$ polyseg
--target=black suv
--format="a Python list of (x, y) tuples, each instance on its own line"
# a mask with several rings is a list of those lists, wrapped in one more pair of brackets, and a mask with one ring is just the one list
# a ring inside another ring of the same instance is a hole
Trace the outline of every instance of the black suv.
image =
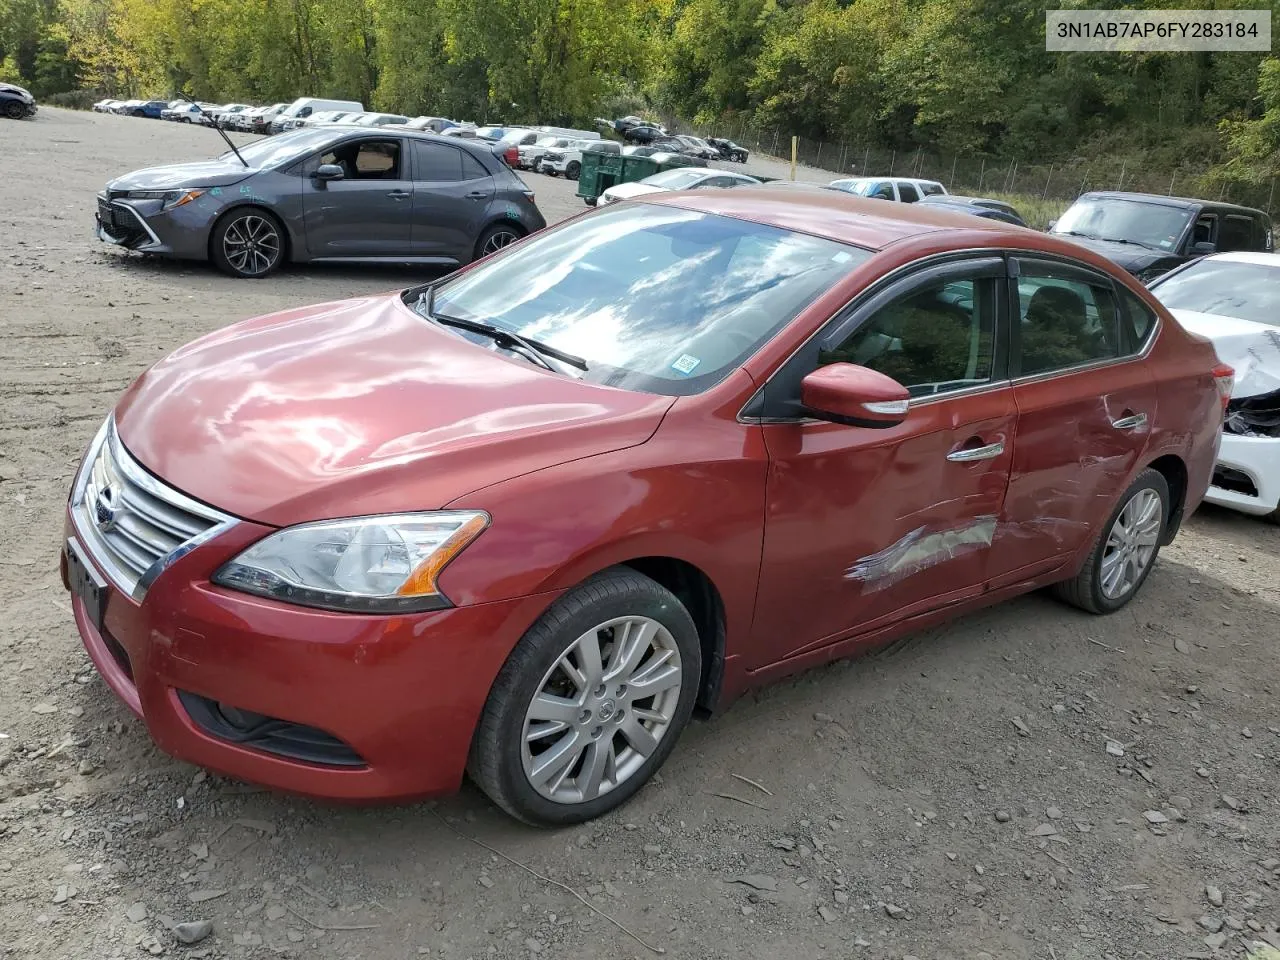
[(1145, 283), (1189, 260), (1217, 252), (1269, 252), (1273, 250), (1272, 223), (1263, 211), (1227, 203), (1147, 194), (1108, 191), (1084, 193), (1050, 228), (1051, 234), (1068, 238), (1112, 260)]

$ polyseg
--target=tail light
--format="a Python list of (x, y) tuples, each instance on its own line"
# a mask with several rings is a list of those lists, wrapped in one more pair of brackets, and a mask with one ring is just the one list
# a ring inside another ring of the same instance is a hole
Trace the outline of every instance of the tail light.
[(504, 153), (503, 157), (508, 166), (514, 166), (518, 165), (519, 157), (518, 148), (514, 147), (509, 147)]
[(1224, 417), (1231, 397), (1234, 384), (1234, 369), (1228, 365), (1220, 363), (1213, 368), (1212, 373), (1219, 395)]

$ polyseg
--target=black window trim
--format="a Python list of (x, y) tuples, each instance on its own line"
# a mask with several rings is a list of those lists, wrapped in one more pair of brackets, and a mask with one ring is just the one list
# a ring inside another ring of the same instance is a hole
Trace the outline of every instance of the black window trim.
[[(1021, 263), (1030, 261), (1046, 263), (1067, 274), (1074, 273), (1079, 280), (1110, 289), (1118, 309), (1127, 310), (1117, 290), (1118, 283), (1109, 274), (1076, 261), (1037, 251), (1005, 250), (1010, 265), (1009, 286), (1008, 290), (1010, 318), (1014, 315), (1021, 317), (1020, 293), (1018, 289), (1018, 279), (1021, 274)], [(1099, 368), (1144, 360), (1153, 348), (1162, 321), (1158, 311), (1153, 311), (1156, 322), (1152, 326), (1141, 349), (1136, 352), (1126, 352), (1117, 357), (1104, 358), (1053, 370), (1012, 377), (1013, 385), (1018, 386), (1056, 378), (1068, 374)], [(1009, 327), (1009, 372), (1017, 370), (1021, 361), (1020, 324), (1010, 322)], [(1122, 328), (1120, 332), (1127, 347), (1129, 338), (1127, 329)]]
[(836, 311), (781, 364), (739, 411), (738, 421), (753, 423), (792, 423), (821, 422), (794, 411), (799, 406), (799, 385), (804, 376), (817, 367), (818, 354), (839, 344), (880, 309), (912, 291), (936, 282), (954, 278), (991, 279), (995, 281), (994, 351), (991, 378), (984, 384), (911, 398), (910, 406), (946, 401), (1004, 387), (1009, 384), (1008, 332), (1011, 327), (1008, 296), (1000, 296), (1001, 281), (1007, 279), (1007, 264), (1001, 249), (952, 250), (905, 265), (880, 278)]

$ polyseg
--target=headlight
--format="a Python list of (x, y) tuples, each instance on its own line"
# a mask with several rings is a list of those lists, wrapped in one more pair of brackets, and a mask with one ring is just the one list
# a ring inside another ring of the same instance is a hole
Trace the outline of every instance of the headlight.
[(442, 569), (488, 526), (489, 515), (476, 511), (444, 511), (438, 512), (378, 516), (305, 524), (281, 530), (254, 544), (216, 572), (212, 582), (252, 594), (301, 605), (341, 611), (390, 614), (438, 609), (452, 605), (440, 592), (436, 580)]
[(126, 199), (141, 200), (163, 200), (163, 209), (170, 209), (184, 205), (197, 199), (204, 194), (205, 190), (142, 191), (129, 191), (126, 195)]

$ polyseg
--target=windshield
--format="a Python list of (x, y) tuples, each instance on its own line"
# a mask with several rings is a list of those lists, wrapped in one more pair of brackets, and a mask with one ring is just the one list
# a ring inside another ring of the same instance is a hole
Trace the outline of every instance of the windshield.
[(693, 172), (686, 170), (669, 170), (645, 178), (642, 182), (646, 184), (673, 190), (685, 189), (704, 179), (705, 175), (700, 172)]
[(543, 137), (537, 141), (537, 145), (542, 146), (559, 146), (567, 142), (563, 138), (551, 137)]
[[(872, 254), (862, 249), (757, 223), (663, 206), (606, 209), (533, 239), (444, 284), (436, 291), (434, 313), (493, 325), (584, 359), (588, 369), (563, 372), (597, 384), (673, 396), (697, 393), (720, 381), (824, 291)], [(463, 332), (476, 342), (491, 346), (493, 341)]]
[(1091, 239), (1110, 240), (1126, 240), (1159, 250), (1171, 250), (1175, 248), (1191, 215), (1189, 210), (1162, 204), (1124, 199), (1102, 198), (1078, 201), (1062, 215), (1053, 228), (1053, 234), (1077, 234)]
[(1274, 265), (1224, 260), (1202, 259), (1151, 287), (1152, 292), (1166, 307), (1242, 319), (1280, 328), (1280, 262)]
[[(305, 127), (265, 139), (259, 139), (244, 145), (237, 145), (241, 156), (252, 167), (263, 169), (290, 162), (309, 150), (327, 142), (334, 137), (334, 130), (321, 127)], [(217, 159), (240, 164), (234, 152), (227, 151), (219, 155)]]

